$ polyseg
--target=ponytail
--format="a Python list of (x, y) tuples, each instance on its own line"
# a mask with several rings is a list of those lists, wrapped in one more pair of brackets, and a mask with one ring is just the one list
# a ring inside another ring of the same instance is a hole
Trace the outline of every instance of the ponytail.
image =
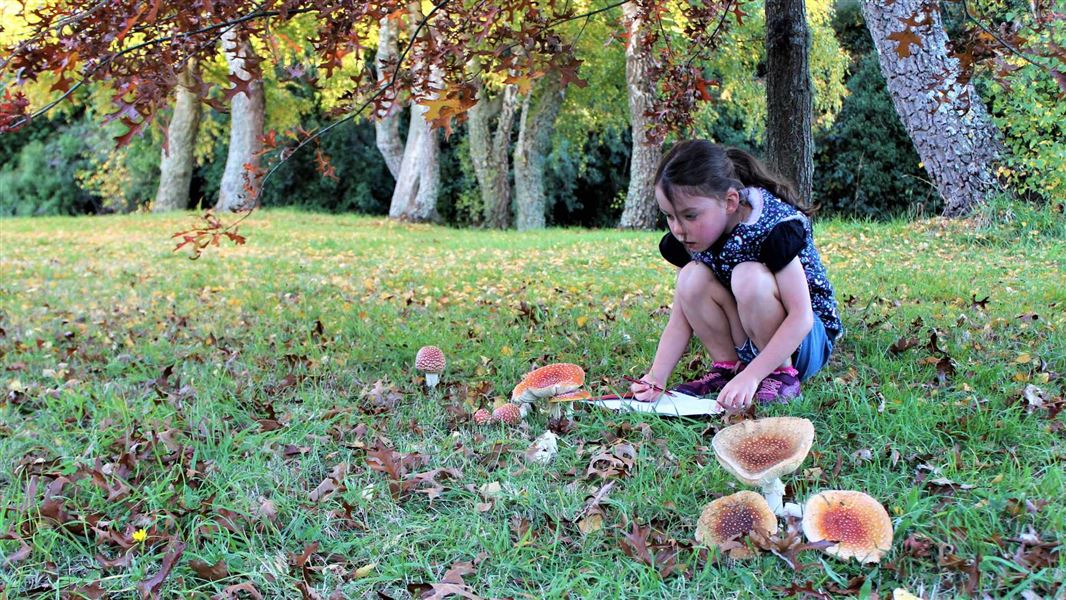
[(786, 178), (770, 170), (766, 165), (750, 154), (737, 148), (729, 148), (704, 140), (687, 140), (675, 144), (663, 158), (656, 172), (655, 182), (669, 201), (673, 202), (675, 193), (692, 194), (721, 198), (729, 188), (761, 187), (805, 214), (810, 214), (810, 208), (799, 196), (793, 184)]
[(733, 164), (735, 176), (747, 187), (760, 187), (765, 189), (805, 214), (810, 215), (811, 209), (799, 196), (793, 184), (789, 179), (770, 170), (764, 163), (745, 151), (735, 148), (726, 148), (726, 155)]

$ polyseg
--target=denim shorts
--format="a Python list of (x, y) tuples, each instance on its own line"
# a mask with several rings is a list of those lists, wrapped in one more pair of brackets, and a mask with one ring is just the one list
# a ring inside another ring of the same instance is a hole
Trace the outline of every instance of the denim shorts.
[[(805, 337), (798, 348), (792, 355), (793, 367), (798, 371), (800, 380), (805, 380), (812, 376), (822, 369), (829, 359), (833, 350), (833, 341), (828, 338), (826, 330), (821, 320), (816, 315), (811, 330)], [(736, 348), (739, 359), (746, 363), (751, 363), (760, 351), (749, 338), (742, 346)]]

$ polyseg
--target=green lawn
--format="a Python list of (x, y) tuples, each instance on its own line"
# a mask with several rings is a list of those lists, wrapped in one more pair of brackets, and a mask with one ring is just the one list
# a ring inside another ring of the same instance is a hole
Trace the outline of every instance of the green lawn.
[[(740, 563), (694, 546), (695, 522), (703, 504), (744, 488), (716, 464), (708, 445), (721, 420), (662, 419), (578, 409), (552, 464), (527, 463), (523, 452), (546, 427), (546, 415), (531, 414), (520, 428), (473, 425), (469, 413), (503, 400), (531, 365), (566, 361), (584, 366), (593, 394), (625, 388), (621, 375), (639, 376), (650, 363), (672, 294), (673, 268), (657, 255), (658, 233), (570, 230), (525, 233), (458, 230), (357, 217), (266, 210), (247, 220), (248, 244), (211, 249), (196, 262), (174, 253), (169, 234), (192, 224), (192, 215), (2, 220), (0, 271), (0, 534), (0, 598), (58, 597), (67, 592), (123, 598), (157, 590), (165, 597), (302, 597), (411, 597), (446, 579), (456, 587), (438, 589), (490, 597), (769, 597), (801, 589), (888, 597), (900, 585), (925, 597), (954, 598), (976, 589), (993, 597), (1061, 597), (1066, 561), (1060, 544), (1066, 531), (1063, 375), (1066, 371), (1066, 249), (1060, 216), (1056, 231), (1027, 220), (983, 229), (971, 222), (819, 223), (816, 239), (838, 292), (847, 333), (828, 368), (805, 385), (803, 401), (759, 410), (759, 416), (792, 414), (814, 421), (814, 452), (788, 484), (787, 496), (799, 501), (822, 489), (862, 489), (881, 501), (894, 521), (895, 544), (881, 565), (848, 564), (811, 550), (799, 556), (809, 567), (796, 573), (772, 553)], [(589, 498), (609, 482), (588, 474), (596, 454), (629, 443), (634, 453), (599, 502), (603, 528), (575, 521)], [(428, 393), (412, 370), (415, 351), (424, 344), (438, 344), (449, 358), (441, 386)], [(694, 346), (675, 378), (699, 373), (701, 355)], [(633, 548), (648, 530), (647, 544), (660, 563), (648, 567)]]

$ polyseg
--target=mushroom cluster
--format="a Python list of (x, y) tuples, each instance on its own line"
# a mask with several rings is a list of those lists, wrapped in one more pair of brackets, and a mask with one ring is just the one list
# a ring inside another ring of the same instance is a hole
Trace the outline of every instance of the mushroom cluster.
[[(785, 488), (781, 478), (794, 472), (806, 458), (814, 441), (814, 428), (810, 420), (794, 417), (773, 417), (746, 421), (722, 429), (713, 437), (712, 446), (716, 457), (724, 469), (745, 484), (760, 487), (766, 500), (752, 492), (741, 492), (713, 501), (705, 507), (697, 523), (696, 540), (714, 548), (758, 529), (765, 533), (774, 533), (777, 529), (777, 516), (803, 517), (802, 524), (803, 533), (811, 543), (828, 540), (836, 543), (825, 548), (826, 553), (844, 560), (854, 558), (862, 562), (878, 562), (891, 547), (893, 536), (891, 521), (883, 506), (876, 500), (863, 492), (833, 490), (823, 491), (810, 497), (802, 509), (795, 503), (781, 504)], [(734, 558), (747, 557), (747, 549), (732, 547), (729, 555)]]
[(580, 366), (570, 363), (554, 363), (536, 369), (525, 375), (512, 391), (512, 402), (518, 404), (531, 404), (539, 402), (549, 403), (552, 418), (559, 418), (562, 413), (562, 404), (591, 398), (588, 392), (580, 389), (585, 383), (585, 372)]

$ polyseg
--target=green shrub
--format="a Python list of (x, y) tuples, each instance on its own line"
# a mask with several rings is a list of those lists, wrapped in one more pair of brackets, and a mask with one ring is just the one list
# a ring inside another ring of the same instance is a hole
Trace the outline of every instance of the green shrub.
[(68, 125), (55, 121), (51, 134), (45, 135), (39, 131), (27, 142), (10, 155), (10, 160), (0, 168), (0, 215), (9, 216), (68, 215), (96, 212), (100, 205), (99, 198), (79, 186), (76, 175), (79, 170), (89, 167), (92, 163), (93, 149), (91, 143), (98, 134), (96, 128), (82, 120)]

